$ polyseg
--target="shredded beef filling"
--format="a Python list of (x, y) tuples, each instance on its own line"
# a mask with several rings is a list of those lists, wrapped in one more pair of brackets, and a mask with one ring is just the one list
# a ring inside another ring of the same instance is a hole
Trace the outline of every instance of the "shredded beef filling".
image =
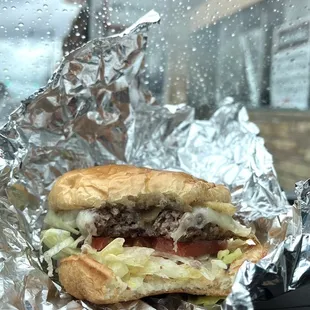
[[(160, 212), (155, 220), (149, 223), (144, 222), (140, 212), (136, 210), (131, 210), (127, 208), (112, 207), (110, 208), (102, 208), (94, 211), (96, 215), (95, 220), (95, 225), (97, 229), (97, 235), (105, 237), (121, 237), (125, 238), (148, 237), (161, 237), (170, 238), (170, 233), (171, 233), (178, 228), (181, 218), (184, 213), (180, 211), (170, 210), (164, 210)], [(224, 230), (217, 225), (209, 223), (202, 229), (194, 228), (189, 228), (185, 235), (179, 241), (212, 240), (224, 240), (235, 236), (232, 232)]]

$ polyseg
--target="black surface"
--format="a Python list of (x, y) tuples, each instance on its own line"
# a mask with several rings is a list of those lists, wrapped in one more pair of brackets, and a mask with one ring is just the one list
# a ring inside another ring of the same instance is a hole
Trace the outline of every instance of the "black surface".
[(297, 198), (295, 192), (293, 191), (288, 191), (290, 192), (286, 192), (286, 195), (288, 200), (291, 205), (292, 205)]
[(293, 291), (289, 292), (277, 297), (267, 301), (254, 302), (254, 310), (276, 310), (280, 309), (287, 310), (292, 310), (294, 309), (303, 310), (305, 309), (310, 310), (310, 284), (307, 284)]

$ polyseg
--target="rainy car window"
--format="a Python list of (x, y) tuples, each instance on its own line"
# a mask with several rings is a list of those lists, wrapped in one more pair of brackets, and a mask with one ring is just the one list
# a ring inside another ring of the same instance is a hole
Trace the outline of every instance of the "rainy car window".
[(229, 0), (225, 1), (211, 0), (168, 0), (164, 1), (138, 0), (84, 0), (77, 1), (65, 0), (38, 0), (34, 1), (0, 0), (0, 85), (1, 125), (8, 115), (21, 101), (45, 85), (57, 67), (62, 56), (91, 39), (120, 32), (150, 10), (154, 9), (161, 14), (161, 25), (150, 30), (149, 35), (144, 83), (160, 103), (186, 103), (196, 108), (196, 118), (205, 120), (227, 97), (248, 107), (250, 119), (258, 125), (267, 147), (274, 157), (275, 165), (282, 187), (289, 193), (294, 187), (295, 181), (310, 177), (310, 147), (307, 136), (310, 132), (309, 96), (310, 86), (310, 0)]

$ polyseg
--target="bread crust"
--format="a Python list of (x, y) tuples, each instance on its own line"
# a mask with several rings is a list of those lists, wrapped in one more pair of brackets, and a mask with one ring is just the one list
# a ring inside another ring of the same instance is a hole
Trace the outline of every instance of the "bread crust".
[(58, 178), (51, 191), (48, 198), (49, 207), (55, 211), (62, 210), (73, 210), (80, 209), (99, 208), (109, 204), (118, 204), (126, 206), (137, 207), (142, 201), (151, 207), (156, 203), (160, 204), (165, 199), (176, 201), (179, 208), (183, 210), (189, 207), (197, 205), (201, 206), (210, 201), (226, 203), (230, 203), (231, 197), (229, 190), (222, 185), (217, 185), (194, 177), (188, 174), (180, 172), (162, 171), (125, 165), (107, 165), (71, 171)]
[(87, 300), (96, 304), (110, 304), (138, 299), (149, 296), (170, 293), (185, 293), (197, 295), (222, 296), (225, 297), (230, 293), (234, 278), (238, 270), (244, 261), (248, 260), (255, 263), (266, 255), (266, 250), (262, 245), (257, 245), (248, 249), (243, 256), (231, 265), (229, 270), (212, 281), (205, 279), (180, 281), (173, 279), (165, 279), (154, 276), (147, 276), (142, 286), (135, 290), (126, 289), (118, 282), (116, 277), (110, 269), (86, 255), (71, 256), (62, 260), (58, 269), (60, 282), (68, 293), (78, 299)]

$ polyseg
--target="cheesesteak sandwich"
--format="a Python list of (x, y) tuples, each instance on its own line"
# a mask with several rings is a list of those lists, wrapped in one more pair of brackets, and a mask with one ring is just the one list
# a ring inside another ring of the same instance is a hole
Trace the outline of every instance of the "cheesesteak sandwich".
[(225, 296), (229, 294), (236, 272), (245, 260), (257, 261), (264, 256), (264, 249), (257, 241), (251, 229), (246, 227), (233, 218), (236, 209), (232, 204), (229, 190), (222, 185), (216, 185), (180, 172), (161, 171), (124, 165), (108, 165), (71, 171), (58, 178), (51, 189), (48, 199), (49, 210), (45, 219), (47, 229), (42, 232), (42, 242), (47, 249), (43, 254), (48, 266), (49, 274), (53, 275), (53, 262), (57, 264), (57, 270), (60, 282), (68, 293), (79, 299), (84, 299), (97, 304), (108, 304), (133, 300), (148, 296), (166, 293), (185, 293), (197, 295)]

